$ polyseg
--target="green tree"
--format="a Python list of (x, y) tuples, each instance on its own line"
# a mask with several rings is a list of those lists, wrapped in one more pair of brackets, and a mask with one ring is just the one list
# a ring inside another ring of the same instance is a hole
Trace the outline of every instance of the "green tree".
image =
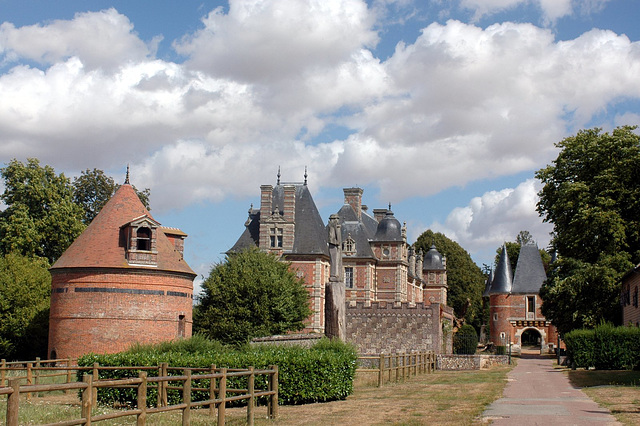
[(37, 356), (46, 357), (49, 311), (49, 299), (51, 288), (51, 279), (48, 271), (49, 265), (45, 258), (30, 258), (19, 254), (11, 253), (0, 257), (0, 358), (9, 359), (33, 359)]
[(304, 328), (304, 322), (312, 313), (309, 307), (309, 296), (302, 279), (297, 278), (295, 273), (291, 271), (288, 264), (280, 261), (273, 255), (262, 252), (257, 249), (251, 249), (236, 254), (228, 255), (225, 262), (214, 265), (207, 279), (203, 283), (203, 294), (194, 312), (194, 331), (225, 343), (239, 344), (247, 342), (250, 338), (279, 334)]
[(447, 277), (448, 289), (447, 293), (448, 305), (453, 307), (457, 316), (464, 312), (464, 317), (467, 324), (473, 325), (477, 329), (481, 328), (483, 311), (482, 296), (486, 278), (482, 271), (473, 261), (469, 253), (458, 244), (441, 233), (434, 233), (429, 229), (419, 236), (414, 245), (415, 249), (425, 252), (434, 244), (439, 252), (447, 257)]
[(535, 176), (543, 183), (537, 208), (544, 220), (553, 224), (554, 230), (552, 243), (560, 259), (553, 267), (552, 274), (541, 290), (543, 312), (563, 333), (579, 327), (593, 327), (603, 321), (619, 322), (618, 294), (622, 275), (640, 260), (640, 153), (640, 137), (634, 133), (635, 127), (622, 126), (610, 133), (597, 129), (584, 130), (556, 144), (560, 152), (552, 164), (538, 171)]
[[(83, 222), (88, 225), (120, 186), (116, 184), (113, 178), (108, 176), (101, 170), (95, 168), (92, 170), (87, 169), (81, 172), (80, 176), (74, 178), (73, 183), (74, 190), (73, 197), (74, 201), (83, 208), (84, 212)], [(136, 187), (132, 186), (147, 209), (150, 210), (149, 201), (150, 193), (150, 189), (146, 188), (142, 191), (138, 191)]]
[(73, 200), (73, 188), (64, 174), (56, 175), (53, 168), (49, 166), (42, 167), (37, 159), (30, 158), (25, 164), (15, 159), (0, 171), (5, 187), (4, 193), (0, 197), (7, 207), (0, 214), (0, 249), (4, 254), (15, 251), (28, 256), (38, 256), (47, 258), (52, 264), (85, 228), (82, 222), (82, 210)]

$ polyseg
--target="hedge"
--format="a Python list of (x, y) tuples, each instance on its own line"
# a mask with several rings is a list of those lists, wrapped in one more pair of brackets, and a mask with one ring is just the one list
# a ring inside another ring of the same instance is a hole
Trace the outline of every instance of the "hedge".
[(604, 324), (592, 329), (575, 330), (566, 334), (563, 339), (567, 348), (567, 353), (572, 366), (584, 368), (594, 367), (603, 370), (640, 369), (640, 328), (634, 327), (615, 327), (609, 324)]
[[(344, 399), (352, 392), (357, 360), (357, 352), (353, 346), (336, 341), (323, 340), (311, 347), (269, 345), (231, 349), (216, 345), (202, 349), (202, 342), (195, 344), (201, 347), (195, 350), (185, 350), (185, 343), (180, 348), (165, 344), (161, 347), (151, 346), (135, 348), (129, 351), (108, 355), (87, 354), (78, 360), (79, 366), (91, 366), (96, 362), (103, 366), (156, 366), (165, 361), (171, 367), (209, 368), (214, 363), (216, 367), (237, 368), (245, 368), (252, 366), (258, 369), (265, 369), (272, 365), (277, 365), (279, 370), (279, 404), (299, 404)], [(98, 392), (98, 401), (103, 404), (116, 405), (135, 406), (136, 400), (135, 389), (100, 388)], [(100, 379), (111, 378), (137, 377), (139, 371), (133, 370), (100, 371)], [(234, 377), (227, 380), (227, 388), (247, 388), (246, 377)], [(157, 389), (149, 388), (147, 400), (150, 407), (157, 403)], [(178, 390), (169, 391), (169, 404), (179, 403), (181, 396)], [(266, 389), (266, 376), (256, 377), (255, 389)], [(205, 400), (208, 395), (204, 392), (192, 392), (193, 401)], [(193, 387), (208, 387), (209, 380), (194, 381)], [(158, 370), (147, 370), (148, 376), (157, 376)], [(182, 375), (180, 370), (171, 370), (169, 375)]]

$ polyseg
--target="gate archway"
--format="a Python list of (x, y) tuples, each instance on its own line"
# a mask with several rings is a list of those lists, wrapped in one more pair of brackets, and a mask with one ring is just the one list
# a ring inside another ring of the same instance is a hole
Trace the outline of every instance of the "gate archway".
[(530, 347), (541, 348), (543, 341), (542, 335), (538, 329), (534, 328), (528, 328), (522, 331), (521, 338), (521, 348)]

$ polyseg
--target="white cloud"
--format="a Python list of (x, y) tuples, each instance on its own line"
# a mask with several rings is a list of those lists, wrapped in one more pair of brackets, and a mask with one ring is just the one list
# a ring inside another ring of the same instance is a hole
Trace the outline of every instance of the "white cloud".
[(34, 25), (17, 28), (12, 24), (7, 22), (0, 25), (0, 54), (6, 63), (26, 59), (42, 64), (54, 64), (72, 57), (78, 57), (87, 68), (92, 69), (103, 67), (107, 68), (116, 67), (129, 62), (142, 60), (153, 54), (159, 39), (155, 39), (148, 45), (141, 41), (133, 31), (133, 25), (126, 16), (119, 14), (114, 8), (98, 12), (77, 13), (73, 20), (56, 20), (44, 25)]
[(508, 188), (498, 191), (489, 191), (479, 197), (473, 198), (467, 206), (454, 208), (443, 223), (434, 223), (429, 227), (437, 232), (442, 232), (468, 250), (474, 252), (478, 252), (480, 257), (484, 256), (485, 262), (489, 263), (497, 247), (506, 241), (514, 241), (519, 232), (523, 230), (529, 231), (540, 248), (546, 248), (550, 239), (549, 234), (552, 230), (552, 225), (548, 223), (543, 223), (536, 210), (537, 194), (542, 185), (535, 179), (529, 179), (514, 188)]

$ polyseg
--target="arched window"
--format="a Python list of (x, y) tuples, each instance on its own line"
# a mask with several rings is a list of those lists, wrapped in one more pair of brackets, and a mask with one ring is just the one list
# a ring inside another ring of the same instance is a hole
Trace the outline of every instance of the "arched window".
[(151, 251), (151, 229), (146, 227), (142, 227), (137, 230), (136, 234), (137, 244), (137, 250), (147, 251)]

